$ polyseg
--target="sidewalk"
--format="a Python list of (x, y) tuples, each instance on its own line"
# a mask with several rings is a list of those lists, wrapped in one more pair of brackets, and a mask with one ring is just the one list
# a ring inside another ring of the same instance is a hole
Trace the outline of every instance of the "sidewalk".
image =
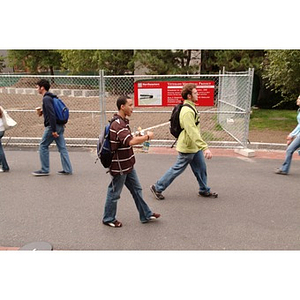
[(295, 152), (292, 164), (291, 173), (287, 176), (275, 175), (274, 171), (284, 160), (285, 152), (257, 150), (255, 157), (249, 158), (241, 156), (232, 150), (220, 149), (211, 149), (214, 158), (207, 161), (208, 173), (208, 182), (212, 189), (220, 194), (215, 200), (197, 197), (197, 182), (189, 167), (164, 193), (166, 200), (156, 201), (148, 188), (176, 161), (176, 150), (168, 148), (150, 148), (149, 153), (142, 153), (136, 149), (136, 167), (146, 201), (153, 211), (161, 213), (161, 219), (144, 225), (139, 222), (137, 212), (130, 194), (127, 189), (123, 190), (118, 206), (118, 218), (123, 222), (123, 227), (119, 229), (109, 228), (101, 224), (106, 192), (110, 177), (99, 163), (95, 164), (96, 155), (94, 150), (86, 149), (81, 150), (71, 149), (70, 156), (74, 170), (73, 176), (63, 176), (55, 174), (61, 167), (58, 151), (54, 150), (50, 154), (51, 176), (36, 178), (30, 173), (39, 168), (39, 159), (36, 149), (4, 149), (12, 172), (0, 174), (0, 193), (1, 197), (0, 210), (0, 251), (17, 250), (29, 243), (41, 241), (49, 242), (55, 250), (300, 250), (299, 233), (299, 209), (298, 185), (300, 178), (300, 156)]

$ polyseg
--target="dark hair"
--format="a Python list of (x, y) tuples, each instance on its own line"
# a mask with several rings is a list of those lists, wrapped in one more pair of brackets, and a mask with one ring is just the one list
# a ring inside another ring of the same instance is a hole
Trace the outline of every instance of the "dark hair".
[(127, 99), (131, 99), (130, 97), (124, 95), (120, 96), (117, 100), (117, 104), (116, 102), (117, 106), (118, 110), (122, 109), (121, 108), (121, 105), (125, 105), (127, 103)]
[(39, 80), (36, 84), (40, 87), (44, 87), (46, 91), (49, 91), (50, 87), (50, 85), (49, 81), (45, 79), (43, 79)]
[(192, 83), (188, 83), (190, 84), (185, 84), (183, 87), (181, 94), (183, 99), (186, 100), (188, 95), (190, 95), (188, 94), (192, 95), (192, 91), (195, 87), (196, 89), (196, 85)]

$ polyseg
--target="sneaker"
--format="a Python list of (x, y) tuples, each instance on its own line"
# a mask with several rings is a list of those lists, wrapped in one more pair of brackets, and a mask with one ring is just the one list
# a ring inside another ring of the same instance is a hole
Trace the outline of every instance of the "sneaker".
[(72, 175), (72, 173), (64, 171), (63, 169), (62, 171), (58, 171), (57, 174), (62, 175)]
[(158, 219), (161, 215), (157, 213), (153, 213), (150, 217), (149, 221), (150, 220), (154, 220)]
[(142, 221), (142, 223), (148, 223), (149, 221), (153, 221), (159, 218), (161, 215), (157, 213), (153, 213), (148, 220)]
[(48, 172), (44, 172), (40, 170), (32, 172), (32, 175), (35, 176), (47, 176), (50, 174)]
[(5, 172), (1, 169), (0, 169), (0, 173)]
[(281, 170), (282, 169), (277, 169), (275, 172), (275, 174), (285, 175), (289, 174), (288, 173)]
[(156, 191), (155, 185), (151, 185), (153, 186), (150, 186), (150, 190), (153, 194), (157, 200), (164, 200), (165, 198), (162, 194), (161, 192)]

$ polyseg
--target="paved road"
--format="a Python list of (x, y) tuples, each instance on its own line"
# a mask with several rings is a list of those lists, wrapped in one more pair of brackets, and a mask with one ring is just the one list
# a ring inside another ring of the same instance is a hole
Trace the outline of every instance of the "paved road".
[(140, 224), (132, 198), (125, 188), (118, 206), (118, 219), (122, 221), (123, 227), (119, 229), (110, 228), (101, 224), (107, 186), (111, 179), (99, 163), (95, 164), (95, 153), (89, 150), (83, 151), (71, 151), (70, 155), (75, 175), (69, 176), (56, 175), (56, 171), (60, 170), (59, 154), (55, 151), (51, 152), (51, 175), (47, 177), (32, 177), (31, 172), (40, 168), (37, 150), (6, 149), (7, 159), (11, 168), (11, 173), (0, 173), (0, 245), (4, 247), (21, 247), (29, 243), (41, 241), (49, 242), (55, 250), (278, 250), (300, 250), (299, 229), (300, 202), (299, 193), (300, 171), (300, 159), (293, 160), (291, 174), (287, 176), (275, 175), (272, 171), (280, 165), (284, 156), (284, 152), (277, 152), (277, 159), (261, 158), (246, 158), (238, 155), (218, 156), (207, 162), (210, 186), (220, 194), (218, 199), (208, 199), (197, 197), (197, 185), (189, 167), (165, 192), (165, 201), (156, 201), (148, 188), (174, 163), (176, 157), (173, 151), (168, 154), (138, 153), (136, 166), (143, 189), (145, 199), (154, 212), (162, 213), (161, 219), (147, 224)]

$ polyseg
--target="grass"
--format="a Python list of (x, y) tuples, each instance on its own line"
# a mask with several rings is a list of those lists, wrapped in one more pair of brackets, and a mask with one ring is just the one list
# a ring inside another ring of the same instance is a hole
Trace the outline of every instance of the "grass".
[(297, 110), (288, 110), (266, 109), (253, 109), (250, 118), (250, 130), (262, 130), (267, 129), (272, 130), (289, 131), (297, 125), (297, 120), (296, 118), (297, 114)]

